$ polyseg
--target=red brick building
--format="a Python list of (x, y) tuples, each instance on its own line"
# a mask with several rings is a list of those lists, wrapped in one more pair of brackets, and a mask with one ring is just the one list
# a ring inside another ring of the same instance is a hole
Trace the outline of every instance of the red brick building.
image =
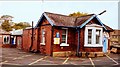
[(114, 30), (114, 31), (110, 33), (110, 37), (111, 39), (110, 38), (111, 42), (111, 46), (116, 45), (120, 45), (120, 30)]
[[(30, 27), (23, 30), (22, 42), (23, 40), (22, 45), (23, 50), (28, 51), (30, 51), (37, 52), (39, 47), (38, 46), (38, 41), (37, 43), (38, 39), (38, 29), (33, 28), (35, 29), (32, 28)], [(33, 29), (34, 32), (32, 36), (32, 29)], [(33, 39), (32, 37), (33, 35)]]
[(1, 29), (0, 30), (0, 47), (10, 47), (10, 33), (5, 31)]
[(114, 29), (114, 31), (112, 32), (110, 32), (110, 40), (111, 52), (118, 53), (120, 53), (120, 30)]
[(23, 29), (18, 29), (20, 30), (15, 30), (11, 31), (11, 36), (10, 34), (11, 38), (11, 46), (13, 47), (17, 47), (15, 48), (21, 49), (22, 47), (22, 39)]
[[(51, 13), (46, 12), (44, 13), (43, 13), (37, 24), (33, 30), (33, 28), (28, 30), (24, 30), (23, 33), (23, 49), (30, 51), (29, 50), (29, 49), (32, 50), (40, 51), (40, 53), (53, 56), (65, 56), (78, 55), (76, 56), (83, 55), (89, 55), (90, 53), (94, 53), (94, 55), (98, 55), (98, 53), (106, 53), (110, 49), (109, 44), (109, 33), (114, 30), (112, 30), (112, 29), (101, 22), (97, 15), (93, 14), (88, 15), (79, 17), (75, 17), (67, 16), (64, 15)], [(35, 49), (33, 49), (33, 45), (34, 47), (35, 45)], [(31, 46), (32, 48), (30, 48)]]

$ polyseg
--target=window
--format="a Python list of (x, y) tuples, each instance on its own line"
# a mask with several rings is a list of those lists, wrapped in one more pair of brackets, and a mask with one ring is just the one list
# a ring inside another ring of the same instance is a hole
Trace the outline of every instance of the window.
[(4, 36), (3, 39), (3, 44), (9, 44), (10, 40), (9, 36)]
[(65, 28), (62, 32), (62, 43), (66, 43), (67, 41), (66, 42), (67, 37), (67, 33)]
[(41, 44), (44, 45), (45, 45), (45, 30), (43, 28), (41, 34), (42, 34), (41, 37)]
[(102, 35), (103, 31), (102, 33), (102, 27), (98, 27), (98, 25), (96, 26), (89, 25), (91, 26), (87, 25), (85, 29), (85, 34), (84, 38), (85, 36), (84, 40), (85, 38), (84, 42), (84, 46), (87, 47), (102, 47)]
[(101, 30), (96, 30), (96, 44), (100, 44), (100, 34)]
[(69, 44), (67, 44), (67, 39), (68, 33), (68, 29), (62, 29), (62, 38), (60, 46), (69, 46)]
[(91, 44), (92, 38), (92, 29), (88, 29), (88, 44)]

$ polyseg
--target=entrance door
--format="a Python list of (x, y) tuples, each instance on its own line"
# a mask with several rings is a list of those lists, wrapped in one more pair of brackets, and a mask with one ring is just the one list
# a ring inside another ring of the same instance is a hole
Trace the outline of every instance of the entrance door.
[(107, 44), (108, 41), (106, 36), (104, 36), (103, 41), (103, 52), (106, 53), (108, 48), (108, 42)]

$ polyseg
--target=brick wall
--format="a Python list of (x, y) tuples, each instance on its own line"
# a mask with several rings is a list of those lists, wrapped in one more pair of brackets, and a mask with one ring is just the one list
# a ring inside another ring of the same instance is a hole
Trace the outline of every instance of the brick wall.
[(23, 31), (23, 35), (22, 39), (23, 37), (22, 47), (23, 45), (22, 49), (26, 51), (30, 51), (29, 50), (31, 43), (31, 36), (32, 32), (31, 34), (32, 30), (30, 29), (26, 29), (24, 30)]
[(77, 46), (75, 44), (76, 39), (75, 38), (75, 33), (72, 33), (76, 31), (73, 29), (68, 29), (68, 35), (67, 44), (69, 44), (69, 46), (60, 46), (62, 37), (62, 29), (61, 28), (57, 28), (57, 26), (54, 30), (54, 34), (53, 37), (55, 38), (56, 37), (56, 33), (59, 32), (60, 36), (60, 44), (53, 44), (53, 52), (64, 51), (76, 51)]
[[(51, 39), (52, 31), (52, 27), (48, 22), (46, 19), (44, 20), (43, 21), (39, 28), (40, 28), (38, 31), (38, 37), (39, 35), (38, 43), (38, 47), (41, 54), (51, 55)], [(42, 29), (46, 30), (45, 31), (45, 45), (42, 45), (41, 43), (42, 33)]]

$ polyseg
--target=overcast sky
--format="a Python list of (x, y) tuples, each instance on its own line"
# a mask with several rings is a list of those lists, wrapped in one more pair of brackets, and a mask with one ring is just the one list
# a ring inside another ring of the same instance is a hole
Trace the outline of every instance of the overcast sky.
[(98, 14), (103, 11), (106, 10), (107, 10), (107, 12), (99, 16), (98, 16), (103, 23), (109, 26), (114, 29), (118, 29), (118, 1), (91, 1), (93, 2), (89, 1), (1, 1), (0, 4), (0, 16), (5, 15), (10, 15), (14, 17), (13, 20), (13, 22), (29, 22), (31, 24), (32, 21), (34, 21), (34, 24), (35, 26), (40, 17), (43, 12), (49, 12), (61, 14), (66, 15), (70, 15), (68, 14), (75, 12), (79, 12), (77, 11), (93, 14), (91, 13)]

